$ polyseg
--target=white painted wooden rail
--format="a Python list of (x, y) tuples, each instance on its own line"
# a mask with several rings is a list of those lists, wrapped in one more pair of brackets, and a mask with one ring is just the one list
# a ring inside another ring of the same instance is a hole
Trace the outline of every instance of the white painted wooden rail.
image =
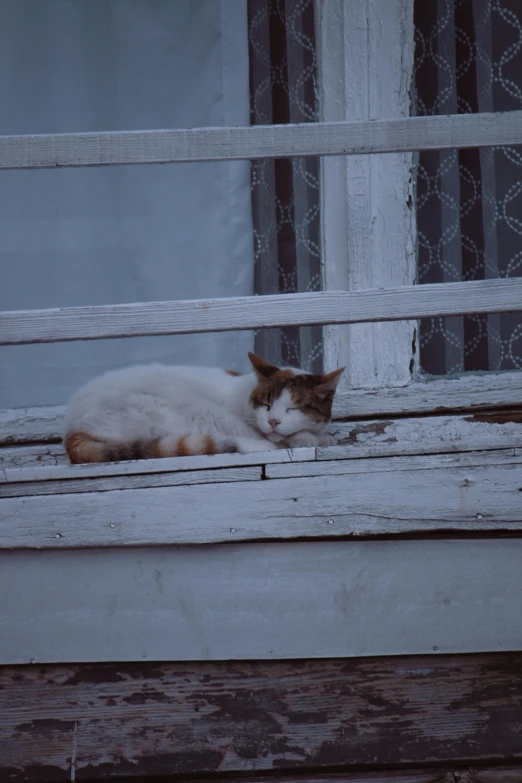
[(186, 333), (239, 330), (292, 325), (389, 321), (441, 316), (517, 311), (522, 309), (522, 278), (504, 279), (436, 284), (352, 292), (334, 291), (312, 293), (146, 303), (0, 312), (0, 345)]
[(362, 122), (311, 123), (292, 125), (134, 131), (46, 135), (0, 136), (0, 169), (39, 168), (74, 166), (91, 166), (269, 158), (326, 155), (346, 155), (466, 147), (522, 144), (522, 110), (505, 113), (489, 113), (409, 118)]

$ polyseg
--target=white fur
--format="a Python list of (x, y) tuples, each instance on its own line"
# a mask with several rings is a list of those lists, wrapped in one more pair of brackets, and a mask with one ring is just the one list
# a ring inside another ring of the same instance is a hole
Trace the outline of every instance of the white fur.
[[(184, 366), (170, 367), (156, 364), (147, 366), (136, 366), (107, 373), (91, 381), (74, 394), (69, 403), (64, 422), (64, 434), (81, 431), (108, 441), (126, 442), (140, 439), (173, 438), (199, 434), (212, 436), (218, 444), (233, 441), (236, 448), (242, 452), (269, 450), (290, 445), (305, 445), (304, 430), (308, 430), (310, 445), (318, 445), (323, 427), (312, 422), (301, 412), (292, 409), (291, 396), (286, 389), (268, 411), (264, 408), (253, 409), (249, 402), (250, 395), (258, 382), (255, 373), (242, 376), (231, 376), (222, 369)], [(267, 420), (271, 418), (281, 420), (274, 432)], [(291, 439), (297, 432), (302, 438), (292, 444)]]

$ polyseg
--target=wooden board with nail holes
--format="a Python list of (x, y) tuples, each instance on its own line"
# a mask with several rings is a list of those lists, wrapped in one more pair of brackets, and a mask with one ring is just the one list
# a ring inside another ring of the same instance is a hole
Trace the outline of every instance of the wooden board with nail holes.
[[(222, 483), (208, 483), (204, 470), (181, 473), (80, 478), (0, 484), (0, 549), (68, 549), (82, 547), (99, 548), (222, 543), (261, 540), (319, 539), (343, 536), (358, 537), (451, 532), (466, 533), (521, 532), (522, 526), (522, 452), (512, 449), (447, 454), (296, 462), (264, 465), (265, 482), (259, 468), (231, 468), (229, 481), (223, 469), (218, 474)], [(88, 489), (90, 480), (100, 491), (77, 491), (79, 480)], [(68, 470), (67, 468), (34, 468), (39, 473)], [(192, 472), (199, 483), (190, 485)], [(138, 481), (150, 483), (137, 489)]]
[[(147, 780), (156, 775), (179, 781), (210, 773), (215, 781), (235, 772), (234, 780), (288, 783), (295, 779), (308, 783), (518, 783), (522, 778), (520, 736), (522, 720), (522, 655), (516, 653), (504, 655), (384, 658), (373, 660), (329, 660), (290, 662), (156, 663), (6, 667), (0, 670), (0, 778), (11, 783), (44, 783), (69, 780)], [(488, 762), (506, 758), (512, 767), (494, 769)], [(253, 772), (271, 773), (269, 777), (249, 777)], [(319, 771), (325, 766), (335, 775)], [(466, 778), (466, 766), (474, 769)], [(425, 766), (437, 762), (430, 772)]]

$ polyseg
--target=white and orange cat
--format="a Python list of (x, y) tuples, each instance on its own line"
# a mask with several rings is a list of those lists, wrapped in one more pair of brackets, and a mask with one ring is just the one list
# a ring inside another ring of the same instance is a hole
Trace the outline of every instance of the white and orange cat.
[(74, 394), (69, 403), (64, 422), (64, 443), (71, 463), (99, 462), (231, 452), (249, 452), (291, 447), (327, 445), (334, 441), (324, 430), (330, 420), (332, 403), (342, 369), (323, 375), (314, 375), (296, 369), (276, 367), (250, 352), (249, 357), (255, 372), (244, 375), (216, 368), (153, 365), (132, 367), (107, 373), (91, 381)]

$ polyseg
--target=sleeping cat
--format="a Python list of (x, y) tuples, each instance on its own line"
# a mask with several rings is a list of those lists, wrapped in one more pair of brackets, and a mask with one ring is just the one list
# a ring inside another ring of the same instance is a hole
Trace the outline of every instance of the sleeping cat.
[(65, 417), (64, 430), (65, 448), (72, 463), (99, 462), (231, 452), (249, 452), (303, 446), (328, 445), (333, 439), (323, 431), (330, 418), (333, 398), (342, 369), (323, 375), (308, 374), (296, 369), (279, 368), (249, 352), (254, 372), (244, 375), (216, 368), (153, 365), (132, 367), (107, 373), (86, 384), (71, 397)]

